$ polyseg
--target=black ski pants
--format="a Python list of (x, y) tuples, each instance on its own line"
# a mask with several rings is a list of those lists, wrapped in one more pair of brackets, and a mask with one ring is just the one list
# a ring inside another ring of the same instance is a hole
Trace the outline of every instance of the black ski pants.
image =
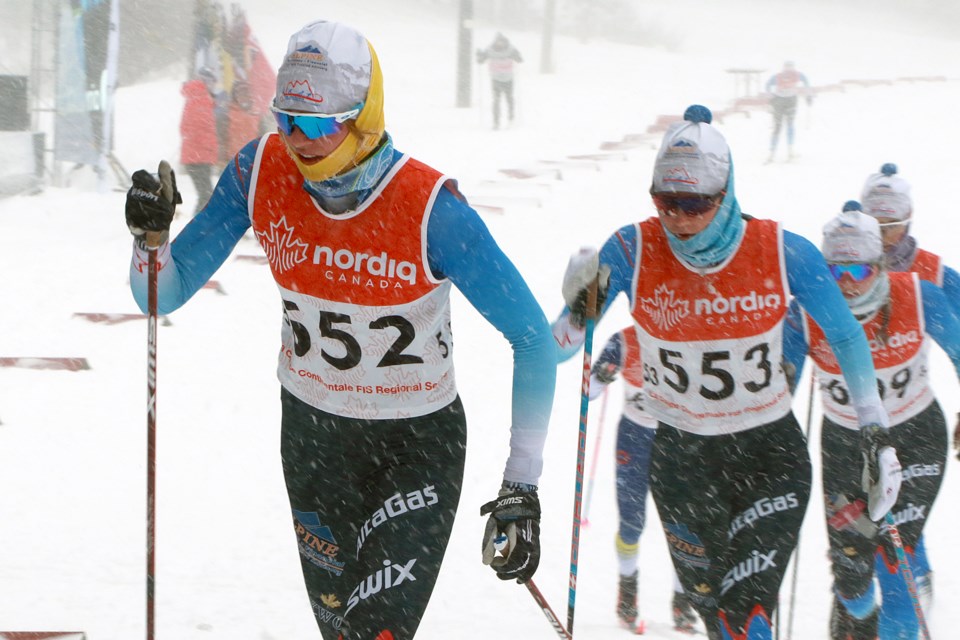
[(805, 439), (792, 412), (771, 423), (729, 435), (699, 436), (660, 422), (653, 445), (650, 482), (675, 569), (684, 589), (704, 621), (711, 639), (720, 638), (720, 624), (726, 624), (733, 634), (743, 634), (748, 624), (769, 624), (775, 610), (780, 584), (797, 541), (811, 489), (811, 465)]
[(284, 390), (282, 394), (281, 458), (307, 592), (323, 639), (374, 640), (408, 640), (413, 638), (431, 596), (450, 535), (461, 492), (466, 443), (466, 421), (459, 397), (445, 408), (426, 416), (396, 420), (363, 420), (340, 417), (313, 408)]
[[(846, 598), (852, 599), (866, 592), (874, 576), (874, 554), (880, 551), (888, 567), (897, 567), (897, 560), (892, 541), (882, 525), (872, 524), (866, 512), (867, 497), (861, 487), (861, 471), (863, 464), (860, 452), (860, 436), (858, 431), (842, 427), (824, 418), (821, 434), (823, 493), (832, 568), (836, 590)], [(904, 545), (911, 555), (916, 547), (942, 483), (948, 447), (946, 422), (940, 405), (935, 401), (914, 418), (891, 427), (890, 436), (903, 470), (903, 481), (897, 501), (891, 510)]]

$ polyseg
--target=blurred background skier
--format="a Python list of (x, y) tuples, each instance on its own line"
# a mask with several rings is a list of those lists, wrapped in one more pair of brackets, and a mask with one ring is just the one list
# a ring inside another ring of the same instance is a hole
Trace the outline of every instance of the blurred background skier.
[[(616, 491), (619, 521), (615, 542), (619, 572), (617, 607), (617, 616), (625, 627), (639, 629), (640, 610), (638, 606), (639, 556), (639, 540), (645, 525), (651, 451), (657, 425), (657, 420), (645, 410), (643, 363), (635, 327), (631, 325), (612, 335), (607, 341), (592, 368), (590, 386), (590, 400), (597, 399), (622, 373), (624, 401), (616, 437)], [(684, 593), (675, 572), (673, 572), (672, 614), (675, 628), (692, 633), (697, 616), (689, 599)]]
[(508, 120), (513, 123), (515, 115), (515, 64), (523, 62), (522, 56), (516, 47), (501, 33), (497, 33), (493, 41), (487, 48), (477, 50), (476, 57), (478, 64), (487, 63), (492, 87), (492, 98), (493, 128), (498, 129), (500, 125), (500, 102), (502, 97), (506, 103)]
[(770, 106), (773, 117), (773, 129), (770, 142), (770, 152), (767, 162), (772, 162), (775, 155), (781, 130), (785, 129), (785, 133), (789, 159), (794, 158), (795, 118), (797, 110), (799, 96), (803, 95), (808, 106), (812, 105), (813, 98), (808, 80), (804, 74), (798, 71), (793, 61), (785, 61), (782, 70), (770, 76), (765, 86), (765, 90), (770, 96)]

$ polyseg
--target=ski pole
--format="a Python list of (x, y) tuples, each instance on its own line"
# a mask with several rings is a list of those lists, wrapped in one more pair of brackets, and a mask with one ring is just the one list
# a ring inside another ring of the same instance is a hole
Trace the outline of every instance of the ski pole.
[(149, 247), (148, 256), (148, 323), (147, 376), (147, 536), (146, 599), (146, 640), (154, 640), (154, 621), (155, 515), (155, 463), (157, 380), (157, 328), (158, 306), (158, 250), (155, 245), (160, 244), (158, 232), (147, 232), (146, 242)]
[(593, 334), (595, 325), (598, 282), (596, 277), (588, 288), (585, 315), (585, 332), (582, 375), (577, 459), (574, 508), (572, 532), (567, 624), (567, 631), (572, 639), (573, 634), (578, 564), (579, 542), (585, 448), (587, 429)]
[(563, 626), (543, 595), (532, 580), (528, 580), (525, 585), (539, 606), (554, 629), (560, 637), (568, 640), (572, 640), (571, 634), (566, 631)]
[(914, 611), (919, 623), (923, 640), (930, 640), (930, 634), (920, 602), (915, 580), (895, 521), (892, 514), (888, 512), (884, 518), (897, 555), (899, 567), (910, 596)]
[[(163, 238), (163, 232), (149, 231), (145, 234), (148, 251), (148, 342), (147, 365), (147, 520), (146, 615), (146, 640), (153, 640), (155, 628), (155, 544), (156, 470), (156, 414), (157, 392), (157, 329), (158, 307), (158, 250)], [(171, 179), (172, 167), (164, 160), (159, 163), (158, 171), (162, 188), (161, 196), (174, 203), (177, 197)]]
[[(794, 615), (800, 551), (800, 542), (799, 537), (794, 555), (794, 563), (792, 571), (791, 586), (787, 627), (786, 640), (792, 640), (792, 635)], [(811, 431), (814, 393), (815, 387), (815, 375), (813, 370), (811, 370), (805, 429), (805, 440), (809, 440), (809, 436)], [(777, 628), (777, 633), (776, 638), (779, 640), (779, 628)], [(777, 617), (779, 620), (779, 607)]]
[(589, 526), (588, 514), (592, 495), (598, 459), (598, 454), (600, 446), (607, 404), (608, 394), (608, 387), (604, 387), (602, 394), (601, 406), (599, 415), (597, 432), (591, 464), (591, 471), (587, 486), (586, 497), (584, 501), (582, 523), (584, 527)]

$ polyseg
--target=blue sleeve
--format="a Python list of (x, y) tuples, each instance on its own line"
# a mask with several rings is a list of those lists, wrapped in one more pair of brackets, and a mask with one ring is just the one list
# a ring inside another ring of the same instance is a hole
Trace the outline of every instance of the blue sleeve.
[(960, 274), (955, 270), (944, 265), (943, 284), (942, 289), (949, 303), (957, 317), (960, 318)]
[(469, 205), (446, 188), (441, 188), (434, 205), (427, 226), (427, 249), (429, 265), (434, 274), (448, 278), (466, 298), (510, 343), (514, 353), (512, 411), (512, 427), (515, 435), (518, 430), (535, 431), (545, 434), (552, 408), (556, 375), (556, 355), (553, 338), (544, 313), (519, 272), (499, 247), (478, 215)]
[(803, 329), (802, 311), (795, 297), (790, 303), (786, 320), (784, 324), (783, 341), (783, 356), (785, 369), (792, 381), (791, 388), (795, 389), (802, 375), (805, 360), (808, 350), (808, 346)]
[(608, 369), (614, 376), (620, 372), (623, 366), (622, 351), (622, 332), (618, 332), (610, 337), (604, 346), (600, 354), (596, 359), (591, 371), (595, 372), (607, 365), (613, 365)]
[[(225, 261), (250, 225), (247, 206), (247, 197), (250, 185), (250, 177), (258, 141), (252, 141), (245, 146), (224, 170), (208, 203), (184, 228), (170, 245), (168, 254), (163, 247), (160, 254), (168, 258), (161, 260), (162, 267), (158, 275), (158, 313), (165, 314), (178, 309), (202, 287)], [(145, 313), (147, 309), (147, 270), (143, 268), (143, 257), (136, 248), (130, 271), (131, 290), (138, 305)]]
[(881, 407), (871, 353), (861, 325), (852, 315), (840, 290), (828, 269), (821, 253), (813, 244), (801, 236), (784, 231), (784, 241), (788, 282), (792, 293), (803, 308), (822, 329), (842, 371), (860, 420), (866, 419), (864, 411), (875, 412)]
[(947, 297), (942, 290), (932, 283), (925, 281), (920, 282), (926, 332), (932, 337), (948, 356), (953, 364), (960, 379), (960, 323)]

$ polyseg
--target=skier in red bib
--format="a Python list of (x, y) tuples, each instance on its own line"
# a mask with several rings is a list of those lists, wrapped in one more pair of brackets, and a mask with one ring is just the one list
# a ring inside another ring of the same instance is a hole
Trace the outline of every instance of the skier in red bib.
[(601, 314), (622, 291), (627, 298), (650, 379), (644, 379), (646, 409), (659, 420), (650, 462), (650, 486), (681, 585), (704, 620), (710, 640), (770, 640), (780, 584), (798, 536), (811, 488), (811, 466), (804, 436), (792, 412), (787, 378), (781, 367), (783, 325), (792, 295), (821, 326), (840, 364), (862, 432), (862, 449), (870, 483), (869, 511), (873, 520), (882, 519), (896, 499), (900, 479), (895, 452), (881, 440), (888, 420), (877, 391), (869, 346), (817, 248), (804, 238), (782, 230), (778, 223), (742, 215), (735, 193), (732, 154), (706, 108), (695, 104), (666, 132), (654, 166), (651, 195), (658, 216), (617, 230), (598, 252), (588, 248), (570, 258), (562, 289), (567, 306), (552, 327), (563, 357), (571, 355), (583, 341), (588, 287), (595, 281)]
[(514, 353), (510, 450), (497, 497), (480, 510), (489, 517), (484, 531), (482, 560), (504, 580), (528, 581), (537, 569), (540, 555), (538, 481), (555, 383), (556, 355), (547, 320), (527, 285), (450, 177), (396, 150), (385, 129), (383, 82), (375, 49), (358, 31), (340, 23), (317, 21), (293, 34), (280, 69), (272, 109), (278, 130), (246, 145), (226, 167), (209, 202), (170, 244), (167, 239), (174, 208), (175, 176), (137, 172), (127, 198), (126, 221), (136, 240), (130, 274), (134, 298), (146, 310), (148, 250), (155, 249), (160, 259), (158, 311), (168, 314), (186, 302), (224, 262), (243, 235), (250, 229), (264, 250), (282, 302), (282, 325), (278, 364), (281, 410), (280, 454), (307, 594), (322, 636), (327, 640), (407, 640), (414, 637), (432, 592), (450, 536), (462, 486), (466, 446), (466, 419), (454, 377), (450, 295), (453, 285), (509, 340)]

